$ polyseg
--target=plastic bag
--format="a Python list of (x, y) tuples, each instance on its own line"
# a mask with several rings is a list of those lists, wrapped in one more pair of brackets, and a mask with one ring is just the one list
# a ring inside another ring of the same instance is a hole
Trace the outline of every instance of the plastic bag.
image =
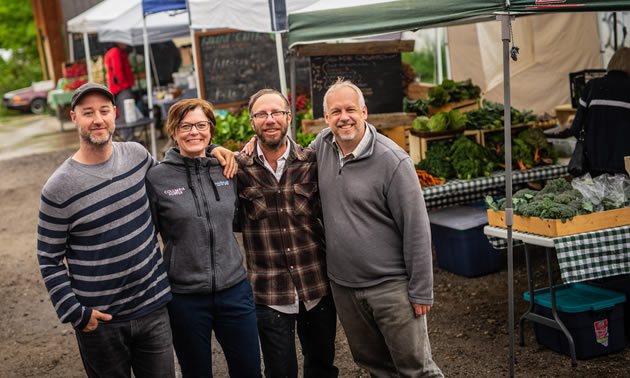
[(605, 194), (605, 190), (601, 182), (594, 180), (588, 172), (585, 175), (572, 179), (571, 185), (583, 195), (585, 200), (590, 201), (593, 205), (593, 212), (603, 211), (603, 205), (601, 204), (604, 198)]
[(624, 207), (628, 203), (630, 203), (630, 180), (626, 175), (620, 174), (613, 175), (603, 174), (593, 179), (588, 173), (580, 177), (573, 179), (571, 183), (574, 189), (580, 191), (586, 200), (590, 201), (593, 205), (593, 211), (596, 212)]

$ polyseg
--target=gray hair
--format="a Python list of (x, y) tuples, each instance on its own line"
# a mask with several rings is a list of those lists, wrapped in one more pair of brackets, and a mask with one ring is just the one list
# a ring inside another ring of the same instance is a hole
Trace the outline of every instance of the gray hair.
[(337, 81), (329, 87), (324, 96), (323, 103), (323, 109), (326, 114), (328, 112), (327, 99), (330, 93), (331, 93), (338, 89), (345, 87), (349, 88), (356, 92), (358, 96), (359, 100), (360, 109), (362, 110), (365, 106), (365, 100), (362, 91), (354, 84), (352, 82), (341, 77), (338, 77)]

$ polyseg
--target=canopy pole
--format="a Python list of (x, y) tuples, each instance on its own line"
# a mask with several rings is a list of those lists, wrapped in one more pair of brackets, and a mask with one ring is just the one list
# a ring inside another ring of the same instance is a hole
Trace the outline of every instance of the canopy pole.
[(506, 199), (505, 218), (507, 230), (508, 276), (507, 280), (508, 288), (508, 322), (509, 344), (509, 363), (510, 377), (514, 377), (514, 366), (515, 362), (514, 345), (514, 283), (513, 260), (512, 230), (513, 220), (512, 189), (511, 146), (511, 104), (509, 58), (510, 56), (509, 45), (511, 38), (511, 15), (498, 15), (496, 19), (501, 21), (501, 36), (503, 48), (504, 104), (504, 126), (505, 160), (505, 185)]
[(290, 62), (290, 89), (292, 94), (291, 109), (292, 117), (291, 130), (296, 142), (297, 142), (297, 124), (296, 103), (297, 99), (296, 86), (296, 53), (294, 49), (289, 50)]
[(452, 80), (452, 70), (450, 56), (450, 52), (448, 38), (448, 29), (444, 27), (444, 39), (445, 55), (446, 63), (447, 79)]
[(442, 57), (441, 40), (441, 32), (440, 28), (435, 28), (435, 33), (436, 33), (435, 37), (436, 49), (437, 72), (437, 79), (438, 77), (437, 83), (438, 85), (442, 83), (443, 81)]
[(147, 92), (147, 100), (148, 104), (149, 116), (151, 120), (150, 124), (151, 142), (151, 152), (154, 159), (157, 159), (157, 152), (155, 136), (155, 130), (153, 110), (152, 85), (151, 76), (151, 69), (150, 56), (151, 52), (149, 47), (147, 27), (146, 20), (146, 16), (143, 11), (143, 29), (144, 51), (145, 73)]
[(88, 75), (88, 82), (92, 82), (92, 77), (91, 66), (90, 61), (91, 63), (91, 58), (89, 44), (89, 39), (88, 34), (89, 33), (85, 32), (83, 34), (83, 38), (85, 54), (86, 63)]
[(191, 14), (190, 5), (188, 0), (186, 0), (186, 7), (189, 19), (189, 28), (190, 32), (192, 53), (193, 59), (194, 75), (197, 93), (197, 98), (201, 98), (201, 91), (199, 77), (199, 68), (197, 60), (197, 56), (195, 35), (194, 30), (192, 27), (192, 21)]

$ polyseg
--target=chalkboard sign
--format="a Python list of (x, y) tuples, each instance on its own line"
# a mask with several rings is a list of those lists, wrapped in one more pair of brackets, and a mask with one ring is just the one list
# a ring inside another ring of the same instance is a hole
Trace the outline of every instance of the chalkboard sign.
[(247, 101), (252, 94), (262, 88), (270, 88), (279, 89), (280, 85), (279, 80), (275, 41), (272, 34), (251, 32), (224, 30), (200, 33), (197, 34), (197, 58), (201, 68), (199, 72), (202, 97), (219, 107), (228, 106)]
[(401, 64), (401, 58), (400, 53), (392, 53), (388, 54), (348, 55), (311, 56), (311, 80), (313, 112), (313, 118), (323, 118), (323, 97), (327, 89), (340, 77), (351, 81), (360, 88), (363, 93), (369, 113), (389, 113), (402, 111)]

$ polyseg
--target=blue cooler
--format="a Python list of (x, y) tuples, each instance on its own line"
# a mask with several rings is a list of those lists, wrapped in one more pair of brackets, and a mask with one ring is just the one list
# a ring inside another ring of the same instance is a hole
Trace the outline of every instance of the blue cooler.
[[(623, 350), (625, 346), (624, 329), (624, 304), (626, 299), (624, 294), (609, 290), (580, 283), (562, 285), (554, 287), (558, 315), (571, 334), (575, 345), (576, 357), (581, 360), (617, 352)], [(561, 331), (534, 322), (536, 339), (538, 343), (558, 352), (569, 355), (570, 353), (567, 339)], [(545, 288), (534, 291), (535, 302), (534, 313), (553, 319), (551, 308), (551, 298), (549, 288)], [(530, 298), (529, 292), (524, 292), (524, 299), (529, 302)]]
[(494, 249), (483, 232), (483, 228), (488, 222), (486, 209), (470, 206), (458, 206), (449, 208), (431, 211), (429, 212), (432, 234), (432, 240), (436, 250), (437, 263), (440, 268), (463, 276), (472, 277), (499, 271), (501, 267), (503, 258), (500, 251)]

